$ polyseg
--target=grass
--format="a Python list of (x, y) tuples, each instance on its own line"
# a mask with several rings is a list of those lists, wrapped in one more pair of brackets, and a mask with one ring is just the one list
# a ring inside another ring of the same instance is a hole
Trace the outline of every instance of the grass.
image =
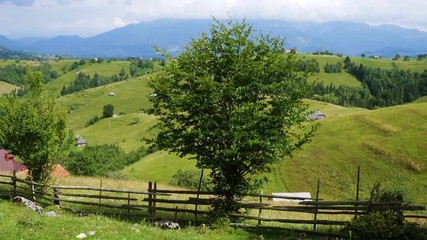
[(362, 197), (366, 199), (375, 181), (380, 181), (385, 188), (404, 192), (406, 200), (426, 205), (427, 185), (427, 146), (424, 139), (427, 134), (427, 103), (417, 103), (370, 111), (362, 111), (326, 119), (320, 121), (320, 127), (313, 140), (294, 155), (293, 159), (286, 159), (275, 169), (284, 181), (280, 182), (273, 182), (267, 186), (267, 191), (279, 191), (283, 189), (288, 189), (292, 191), (309, 191), (313, 194), (315, 190), (317, 179), (321, 180), (321, 198), (336, 199), (354, 199), (356, 190), (356, 173), (357, 165), (361, 165), (361, 185)]
[(109, 118), (100, 120), (97, 124), (84, 128), (75, 131), (76, 135), (78, 134), (82, 136), (87, 140), (89, 144), (93, 143), (100, 144), (110, 144), (117, 145), (127, 152), (138, 149), (140, 146), (145, 145), (141, 138), (153, 136), (155, 131), (150, 129), (156, 124), (156, 117), (149, 115), (138, 113), (125, 114), (126, 115)]
[[(64, 107), (70, 109), (67, 118), (68, 126), (72, 129), (83, 129), (87, 121), (94, 116), (102, 116), (103, 106), (107, 104), (111, 104), (114, 105), (114, 114), (126, 113), (140, 113), (142, 108), (148, 107), (149, 102), (147, 96), (151, 93), (150, 89), (146, 87), (146, 84), (149, 79), (148, 77), (141, 77), (99, 87), (90, 89), (65, 96), (58, 99), (58, 103)], [(114, 92), (116, 96), (109, 96), (108, 92)]]
[(190, 169), (196, 169), (195, 164), (195, 160), (190, 160), (187, 158), (181, 158), (174, 154), (170, 154), (164, 151), (158, 151), (143, 158), (139, 161), (124, 168), (122, 172), (131, 179), (139, 180), (152, 181), (156, 181), (164, 184), (168, 184), (172, 177), (177, 171), (179, 169), (183, 170)]
[[(306, 99), (312, 109), (318, 109), (325, 113), (327, 118), (319, 121), (320, 125), (319, 129), (312, 141), (294, 154), (292, 159), (288, 158), (273, 168), (273, 172), (267, 175), (272, 181), (264, 187), (264, 193), (291, 191), (311, 192), (313, 197), (316, 190), (317, 178), (321, 181), (320, 194), (321, 198), (333, 200), (344, 199), (354, 199), (356, 190), (356, 174), (358, 163), (361, 167), (361, 198), (367, 199), (374, 182), (380, 181), (385, 189), (403, 191), (406, 200), (420, 204), (427, 205), (425, 197), (427, 193), (427, 162), (425, 157), (427, 153), (427, 146), (425, 141), (427, 134), (427, 103), (423, 102), (369, 111), (364, 109), (356, 108), (347, 108), (331, 104)], [(179, 158), (175, 155), (170, 155), (165, 152), (156, 152), (125, 168), (122, 172), (132, 179), (139, 179), (156, 181), (166, 184), (178, 169), (194, 168), (194, 162)]]
[(242, 230), (236, 230), (231, 228), (212, 230), (206, 227), (188, 227), (181, 230), (164, 230), (152, 226), (144, 221), (137, 223), (131, 223), (97, 215), (90, 215), (85, 217), (81, 217), (65, 212), (58, 208), (54, 207), (49, 207), (44, 211), (56, 211), (57, 217), (49, 217), (39, 214), (27, 209), (19, 204), (6, 201), (0, 201), (0, 226), (1, 230), (0, 239), (74, 239), (81, 233), (95, 232), (93, 236), (89, 236), (85, 239), (209, 239), (254, 239), (258, 236)]
[(10, 93), (11, 91), (19, 89), (18, 88), (18, 87), (14, 85), (1, 81), (0, 82), (0, 96), (1, 96), (6, 93)]
[[(91, 63), (88, 61), (83, 65), (81, 65), (76, 69), (69, 71), (69, 69), (74, 62), (74, 60), (63, 60), (61, 61), (54, 61), (50, 62), (52, 69), (60, 73), (60, 76), (56, 79), (48, 84), (49, 89), (55, 94), (59, 96), (61, 90), (64, 85), (67, 86), (76, 79), (76, 72), (80, 72), (92, 76), (96, 73), (100, 74), (100, 75), (109, 77), (113, 75), (118, 75), (121, 69), (124, 68), (128, 74), (130, 71), (129, 67), (131, 62), (127, 61), (110, 61), (112, 62), (105, 61), (101, 63)], [(61, 70), (65, 67), (65, 71)]]
[(325, 73), (324, 67), (327, 63), (332, 64), (339, 62), (343, 62), (344, 58), (339, 57), (335, 56), (324, 56), (304, 54), (300, 54), (298, 57), (302, 59), (315, 59), (318, 61), (320, 68), (320, 72), (314, 75), (309, 77), (309, 81), (314, 82), (321, 82), (326, 85), (330, 85), (331, 84), (336, 86), (343, 85), (351, 87), (361, 87), (361, 83), (352, 75), (344, 71), (340, 73)]

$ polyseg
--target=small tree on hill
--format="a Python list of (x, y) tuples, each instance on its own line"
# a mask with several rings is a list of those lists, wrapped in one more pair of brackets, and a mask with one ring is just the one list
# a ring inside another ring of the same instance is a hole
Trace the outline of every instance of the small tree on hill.
[(309, 140), (316, 128), (304, 128), (307, 117), (307, 106), (301, 101), (312, 87), (306, 82), (307, 77), (305, 73), (298, 71), (298, 64), (295, 54), (284, 54), (284, 40), (263, 35), (255, 37), (252, 27), (245, 22), (234, 22), (230, 20), (226, 25), (217, 21), (216, 25), (212, 25), (209, 34), (204, 34), (198, 39), (192, 40), (182, 53), (174, 59), (165, 53), (169, 60), (163, 71), (155, 75), (150, 83), (155, 92), (150, 99), (154, 105), (148, 112), (153, 113), (159, 117), (160, 132), (154, 141), (159, 147), (168, 149), (181, 155), (191, 155), (197, 162), (198, 168), (210, 168), (215, 193), (219, 197), (215, 209), (226, 212), (237, 211), (236, 201), (245, 193), (261, 185), (265, 179), (258, 179), (255, 175), (269, 170), (271, 165), (280, 161), (294, 150)]
[(59, 110), (55, 103), (55, 99), (49, 95), (44, 86), (44, 78), (42, 72), (29, 72), (28, 75), (30, 91), (25, 97), (20, 98), (13, 94), (10, 94), (0, 99), (0, 144), (21, 158), (29, 170), (30, 174), (35, 181), (39, 182), (43, 182), (48, 179), (51, 171), (52, 163), (59, 160), (61, 156), (63, 146), (67, 135), (65, 121), (65, 113)]
[(107, 104), (103, 106), (103, 113), (102, 118), (108, 118), (113, 116), (114, 112), (114, 105), (110, 104)]

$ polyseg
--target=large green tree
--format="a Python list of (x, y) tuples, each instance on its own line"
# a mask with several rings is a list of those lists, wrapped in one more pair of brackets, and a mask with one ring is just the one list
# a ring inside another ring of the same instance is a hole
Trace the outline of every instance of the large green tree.
[(4, 97), (0, 98), (0, 144), (21, 158), (29, 170), (33, 180), (40, 182), (47, 180), (52, 169), (52, 163), (59, 161), (60, 154), (67, 135), (65, 120), (65, 113), (58, 108), (55, 103), (55, 99), (46, 91), (45, 87), (43, 74), (39, 72), (30, 71), (27, 76), (29, 81), (30, 92), (25, 97), (19, 97), (14, 94), (10, 94)]
[(250, 24), (244, 21), (229, 21), (225, 23), (218, 21), (211, 26), (210, 33), (203, 33), (199, 39), (193, 39), (175, 59), (163, 52), (169, 59), (168, 65), (154, 76), (149, 85), (155, 90), (149, 99), (154, 103), (149, 112), (159, 116), (160, 131), (154, 142), (160, 147), (184, 156), (189, 155), (197, 159), (197, 167), (211, 169), (210, 173), (213, 180), (214, 190), (218, 197), (217, 205), (218, 209), (227, 212), (239, 209), (233, 203), (245, 193), (259, 186), (265, 180), (256, 178), (258, 173), (268, 171), (271, 165), (280, 161), (294, 150), (309, 140), (315, 129), (307, 126), (307, 105), (301, 101), (310, 90), (306, 74), (298, 70), (298, 64), (295, 54), (285, 54), (284, 39), (265, 35), (257, 35)]

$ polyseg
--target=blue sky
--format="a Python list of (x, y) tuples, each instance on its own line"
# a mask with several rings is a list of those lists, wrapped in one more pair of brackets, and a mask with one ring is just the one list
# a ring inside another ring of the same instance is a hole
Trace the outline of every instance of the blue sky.
[(132, 23), (157, 20), (164, 18), (209, 18), (213, 16), (217, 18), (225, 18), (229, 16), (233, 18), (264, 19), (279, 19), (295, 21), (312, 21), (316, 22), (333, 21), (354, 21), (363, 22), (374, 25), (385, 24), (392, 24), (427, 31), (427, 1), (423, 0), (285, 0), (0, 0), (0, 34), (12, 38), (31, 36), (51, 37), (59, 35), (78, 35), (84, 37), (93, 36), (106, 31)]

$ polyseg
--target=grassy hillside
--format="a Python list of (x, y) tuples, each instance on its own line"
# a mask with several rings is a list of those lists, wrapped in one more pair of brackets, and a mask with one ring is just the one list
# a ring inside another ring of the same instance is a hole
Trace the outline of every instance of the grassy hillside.
[[(315, 192), (317, 178), (321, 180), (321, 197), (328, 199), (354, 199), (356, 188), (356, 174), (358, 163), (361, 167), (361, 197), (367, 198), (369, 193), (375, 181), (380, 181), (385, 188), (404, 192), (406, 199), (426, 205), (427, 185), (427, 141), (427, 103), (417, 103), (371, 111), (355, 108), (347, 108), (315, 101), (307, 101), (315, 109), (319, 109), (326, 114), (327, 118), (319, 121), (320, 127), (312, 142), (308, 144), (301, 150), (297, 151), (292, 159), (286, 159), (280, 164), (274, 167), (274, 171), (268, 175), (271, 181), (264, 189), (264, 192), (305, 191)], [(125, 168), (123, 172), (133, 179), (139, 179), (157, 181), (166, 184), (177, 170), (194, 168), (194, 161), (190, 161), (162, 152), (156, 152)]]
[(113, 144), (118, 145), (127, 152), (138, 149), (141, 145), (145, 144), (140, 140), (144, 137), (150, 137), (155, 133), (151, 129), (156, 122), (156, 117), (139, 113), (132, 113), (129, 114), (101, 120), (97, 123), (86, 128), (76, 129), (75, 133), (83, 136), (88, 143), (97, 145), (102, 144)]
[[(94, 116), (102, 116), (103, 106), (107, 104), (111, 104), (114, 105), (114, 114), (138, 113), (141, 112), (141, 108), (145, 108), (149, 103), (147, 96), (151, 93), (150, 89), (145, 86), (149, 77), (141, 77), (108, 85), (79, 92), (62, 97), (58, 99), (58, 103), (70, 110), (67, 118), (69, 127), (76, 130), (84, 128), (87, 121)], [(109, 96), (109, 92), (114, 92), (116, 96)]]
[(104, 61), (101, 63), (91, 63), (88, 61), (84, 64), (73, 70), (69, 70), (71, 66), (75, 61), (73, 60), (63, 60), (61, 61), (56, 61), (50, 62), (52, 69), (60, 73), (60, 76), (56, 79), (48, 84), (48, 86), (51, 90), (55, 94), (59, 95), (61, 90), (64, 85), (67, 86), (76, 79), (76, 72), (79, 72), (91, 75), (92, 76), (97, 73), (103, 76), (107, 76), (109, 77), (115, 74), (117, 75), (123, 67), (128, 74), (129, 72), (130, 61)]
[(18, 88), (17, 86), (1, 81), (0, 82), (0, 95), (1, 97), (4, 93), (8, 93), (15, 89), (17, 90)]
[(286, 189), (293, 191), (309, 191), (314, 192), (317, 179), (321, 179), (321, 197), (345, 198), (354, 199), (356, 186), (356, 173), (357, 165), (360, 164), (362, 170), (361, 177), (361, 189), (366, 197), (375, 181), (380, 181), (386, 188), (403, 191), (408, 199), (418, 203), (427, 204), (425, 197), (427, 193), (427, 149), (426, 141), (427, 131), (427, 103), (418, 103), (370, 111), (362, 111), (324, 119), (320, 121), (320, 127), (312, 142), (296, 153), (293, 159), (287, 159), (276, 169), (274, 181), (266, 187), (270, 191), (282, 191)]
[(187, 158), (181, 158), (174, 154), (170, 154), (164, 151), (158, 151), (143, 158), (139, 161), (126, 167), (122, 172), (131, 179), (149, 181), (156, 181), (164, 184), (168, 184), (173, 175), (177, 172), (178, 169), (184, 170), (191, 169), (196, 169), (194, 160), (190, 160)]
[[(269, 174), (271, 181), (265, 188), (264, 192), (291, 191), (310, 191), (314, 194), (317, 178), (321, 179), (321, 197), (333, 199), (341, 198), (346, 199), (354, 198), (357, 165), (360, 163), (362, 170), (361, 189), (365, 198), (375, 181), (381, 181), (385, 187), (404, 191), (409, 199), (420, 203), (427, 204), (423, 196), (427, 194), (427, 164), (425, 158), (427, 154), (426, 137), (427, 101), (423, 98), (415, 103), (370, 111), (359, 108), (349, 108), (306, 99), (312, 109), (318, 109), (325, 113), (327, 118), (319, 121), (320, 127), (312, 142), (296, 153), (293, 159), (286, 159)], [(140, 114), (140, 110), (149, 104), (147, 97), (152, 91), (146, 86), (149, 76), (91, 89), (62, 97), (58, 101), (69, 108), (68, 121), (71, 128), (87, 139), (90, 144), (117, 144), (127, 151), (135, 150), (144, 143), (139, 140), (154, 133), (146, 130), (154, 124), (156, 118)], [(156, 152), (127, 167), (123, 171), (129, 178), (156, 181), (167, 184), (178, 169), (195, 169), (195, 162), (162, 152)], [(102, 114), (102, 106), (108, 103), (114, 104), (116, 114), (122, 112), (126, 115), (103, 120), (85, 129), (85, 123), (93, 116)], [(335, 61), (342, 61), (342, 58), (331, 56), (313, 56), (321, 59), (321, 65)], [(337, 82), (343, 80), (344, 73), (336, 74)], [(319, 76), (334, 76), (335, 74), (320, 73)], [(116, 92), (116, 97), (108, 96), (108, 92)], [(383, 59), (368, 59), (372, 61), (387, 62)], [(356, 79), (346, 79), (350, 82)]]

